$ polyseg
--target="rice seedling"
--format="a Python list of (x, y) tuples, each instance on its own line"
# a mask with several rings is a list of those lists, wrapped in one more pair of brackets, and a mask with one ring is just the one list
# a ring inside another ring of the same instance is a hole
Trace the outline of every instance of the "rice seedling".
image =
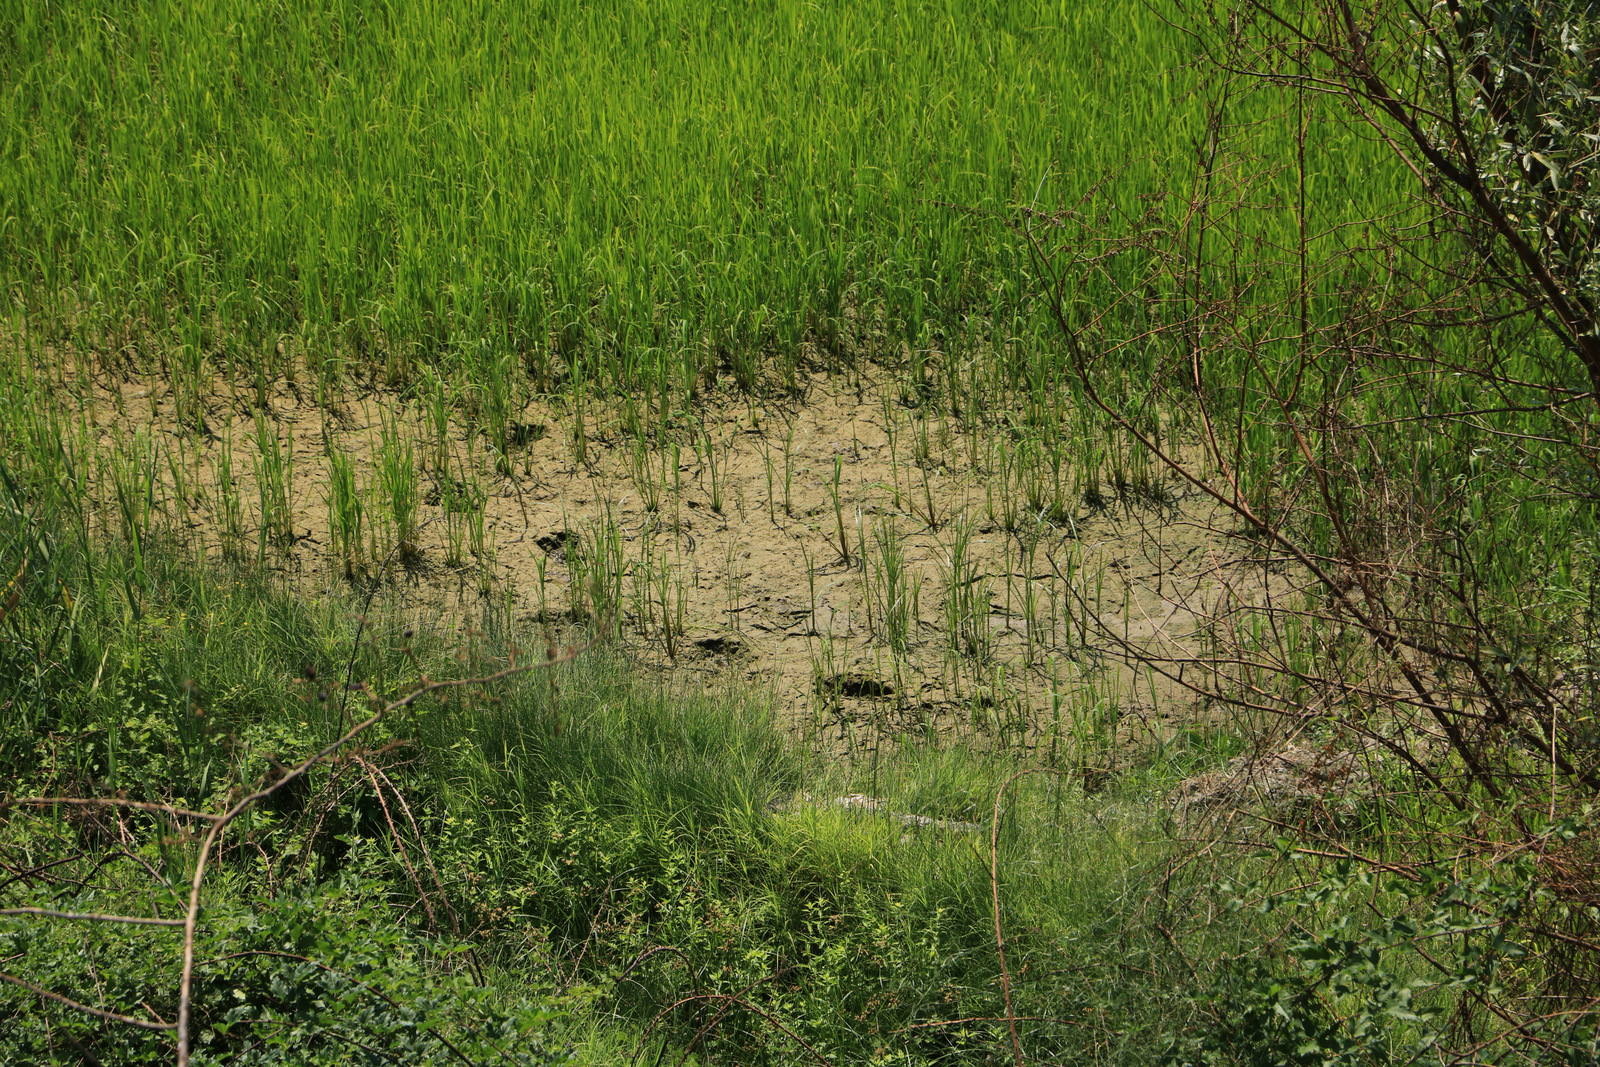
[(461, 505), (460, 495), (454, 485), (450, 485), (441, 495), (441, 502), (445, 527), (445, 565), (449, 567), (459, 567), (465, 558), (465, 545), (469, 520), (465, 510)]
[(225, 559), (238, 560), (243, 558), (245, 539), (242, 501), (240, 491), (234, 475), (232, 447), (232, 428), (231, 423), (219, 436), (218, 446), (213, 458), (212, 466), (215, 489), (214, 518), (220, 538), (222, 553)]
[(629, 477), (645, 511), (653, 516), (660, 510), (662, 489), (666, 478), (666, 471), (658, 468), (641, 428), (633, 435), (627, 458)]
[(943, 568), (945, 581), (944, 614), (950, 651), (959, 658), (968, 658), (979, 664), (988, 663), (992, 652), (992, 635), (990, 625), (991, 600), (988, 576), (979, 570), (971, 550), (974, 526), (968, 513), (964, 510), (951, 519), (949, 525), (950, 539)]
[[(914, 437), (914, 460), (919, 471), (922, 487), (922, 512), (917, 516), (925, 522), (930, 532), (937, 533), (945, 520), (941, 517), (932, 483), (932, 473), (936, 465), (928, 437), (928, 420), (925, 416), (917, 421), (917, 431)], [(912, 514), (918, 514), (913, 507)]]
[(992, 465), (997, 475), (985, 487), (987, 513), (990, 519), (1008, 533), (1013, 533), (1020, 528), (1020, 510), (1017, 503), (1018, 497), (1013, 485), (1017, 472), (1018, 461), (1008, 440), (1001, 439), (998, 444), (998, 461)]
[(607, 518), (594, 521), (585, 534), (569, 537), (567, 559), (570, 574), (569, 609), (574, 620), (603, 627), (606, 634), (620, 631), (621, 612), (628, 568), (624, 553), (622, 532), (613, 520)]
[(912, 633), (920, 616), (921, 573), (911, 573), (906, 556), (904, 542), (891, 516), (885, 515), (880, 518), (874, 533), (875, 552), (865, 573), (870, 609), (869, 620), (878, 638), (895, 653), (903, 656), (909, 651)]
[(197, 496), (197, 491), (192, 488), (190, 474), (185, 453), (188, 446), (187, 435), (177, 435), (172, 443), (176, 447), (169, 447), (162, 450), (166, 468), (170, 476), (171, 500), (175, 506), (175, 514), (170, 515), (186, 546), (195, 523), (191, 519), (191, 505)]
[(418, 534), (418, 511), (420, 499), (413, 443), (403, 435), (399, 417), (381, 414), (380, 441), (376, 456), (378, 485), (383, 503), (385, 555), (393, 551), (403, 563), (415, 560), (421, 552)]
[(728, 541), (725, 553), (724, 565), (725, 585), (725, 613), (730, 629), (737, 633), (741, 628), (740, 624), (742, 583), (744, 575), (741, 562), (740, 543), (736, 537)]
[(250, 438), (255, 447), (251, 459), (259, 500), (259, 535), (258, 557), (263, 559), (269, 542), (285, 552), (292, 548), (295, 540), (292, 508), (293, 438), (292, 428), (288, 432), (288, 444), (284, 444), (265, 412), (259, 409), (255, 412), (255, 429)]
[(204, 431), (205, 397), (208, 391), (205, 351), (197, 339), (189, 343), (180, 344), (172, 354), (171, 383), (174, 406), (174, 419), (180, 431), (200, 433)]
[(550, 619), (547, 592), (548, 585), (547, 566), (547, 557), (541, 553), (534, 556), (534, 564), (537, 581), (538, 611), (537, 618), (542, 623), (547, 623)]
[(721, 516), (723, 509), (724, 479), (720, 476), (726, 465), (719, 461), (718, 444), (713, 439), (709, 431), (702, 427), (701, 441), (704, 451), (704, 464), (709, 476), (709, 493), (711, 510)]
[(459, 499), (464, 511), (468, 549), (478, 566), (478, 579), (480, 592), (487, 594), (497, 560), (497, 554), (494, 530), (486, 530), (487, 493), (474, 474)]
[(495, 530), (485, 531), (484, 509), (479, 508), (468, 513), (468, 531), (470, 548), (477, 564), (476, 575), (476, 585), (479, 596), (487, 600), (493, 591), (498, 555)]
[(833, 507), (833, 511), (836, 522), (836, 542), (842, 562), (847, 566), (852, 565), (844, 520), (840, 489), (842, 473), (842, 457), (835, 455), (832, 478), (826, 485)]
[(665, 560), (644, 560), (634, 565), (632, 572), (637, 591), (636, 598), (645, 635), (654, 631), (661, 641), (662, 648), (670, 660), (676, 660), (682, 648), (687, 620), (687, 591), (681, 566), (669, 566)]
[[(480, 348), (476, 354), (479, 403), (490, 450), (498, 472), (509, 475), (512, 470), (510, 451), (512, 444), (509, 426), (515, 404), (513, 390), (517, 377), (517, 362), (512, 353), (490, 354), (486, 348)], [(574, 440), (580, 463), (584, 461), (584, 445), (579, 437)], [(577, 409), (577, 422), (581, 430), (582, 408)]]
[(761, 450), (765, 480), (769, 517), (769, 521), (776, 523), (775, 468), (770, 445), (763, 437), (758, 446)]
[(588, 438), (586, 416), (584, 367), (581, 361), (574, 361), (572, 368), (570, 392), (571, 418), (570, 438), (574, 463), (580, 467), (587, 466), (589, 461)]
[(432, 433), (431, 467), (435, 481), (442, 487), (450, 482), (451, 407), (447, 394), (447, 382), (445, 376), (431, 368), (425, 368), (423, 372), (422, 390), (424, 410), (428, 427)]
[(791, 420), (786, 427), (783, 456), (784, 465), (783, 476), (783, 508), (787, 517), (793, 518), (792, 490), (794, 475), (794, 425)]
[(336, 449), (328, 455), (329, 475), (325, 498), (328, 513), (332, 554), (340, 562), (346, 580), (354, 581), (364, 566), (363, 553), (365, 545), (365, 518), (363, 498), (352, 461), (347, 453)]
[(152, 516), (155, 509), (155, 496), (158, 482), (154, 441), (141, 430), (124, 446), (120, 444), (113, 450), (110, 462), (113, 486), (120, 518), (122, 538), (129, 548), (127, 579), (130, 604), (136, 604), (138, 599), (134, 591), (146, 588), (146, 565)]

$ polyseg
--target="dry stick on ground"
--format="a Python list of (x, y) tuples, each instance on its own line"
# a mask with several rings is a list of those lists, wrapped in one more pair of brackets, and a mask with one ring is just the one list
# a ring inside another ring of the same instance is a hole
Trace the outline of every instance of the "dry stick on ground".
[(699, 1029), (684, 1049), (674, 1067), (683, 1067), (693, 1050), (721, 1021), (734, 1006), (743, 1002), (748, 993), (757, 986), (776, 979), (794, 969), (792, 965), (752, 981), (731, 999), (706, 1023)]
[(407, 874), (417, 891), (426, 913), (431, 931), (437, 933), (438, 925), (432, 904), (412, 864), (401, 835), (395, 825), (382, 789), (370, 763), (358, 756), (353, 760), (363, 768), (372, 784), (382, 809), (394, 843), (398, 851)]
[(32, 907), (0, 909), (0, 916), (20, 916), (27, 915), (68, 920), (96, 921), (135, 925), (148, 925), (170, 927), (181, 927), (185, 925), (183, 920), (98, 913), (79, 913)]
[(456, 935), (460, 936), (459, 922), (447, 895), (441, 879), (426, 842), (402, 793), (381, 767), (375, 765), (370, 768), (389, 788), (411, 827), (442, 903), (450, 919), (452, 930)]

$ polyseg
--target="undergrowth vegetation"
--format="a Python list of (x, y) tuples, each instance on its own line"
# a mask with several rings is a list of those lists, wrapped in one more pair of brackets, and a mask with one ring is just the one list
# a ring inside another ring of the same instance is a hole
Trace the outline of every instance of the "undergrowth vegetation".
[[(780, 739), (759, 704), (731, 693), (679, 693), (637, 681), (609, 654), (597, 649), (556, 669), (410, 706), (239, 822), (219, 852), (199, 933), (194, 1062), (379, 1062), (444, 1056), (452, 1042), (474, 1063), (497, 1048), (531, 1062), (681, 1049), (748, 1062), (789, 1062), (809, 1048), (830, 1061), (987, 1059), (1008, 1048), (996, 951), (990, 832), (995, 795), (1015, 763), (965, 750), (912, 750), (872, 768), (818, 764)], [(31, 544), (40, 577), (10, 608), (6, 687), (14, 714), (5, 758), (17, 774), (5, 820), (6, 958), (27, 960), (25, 984), (5, 987), (5, 1053), (16, 1063), (89, 1055), (108, 1063), (170, 1056), (170, 1034), (89, 1018), (36, 992), (68, 989), (79, 1003), (128, 1005), (149, 1020), (171, 1020), (181, 930), (70, 921), (41, 927), (16, 907), (95, 916), (148, 908), (157, 919), (180, 913), (193, 844), (159, 806), (208, 808), (340, 733), (347, 704), (402, 691), (420, 676), (470, 673), (507, 654), (515, 636), (491, 610), (462, 631), (402, 620), (395, 603), (307, 605), (244, 571), (201, 571), (154, 550), (137, 612), (107, 575), (115, 559), (38, 539)], [(1165, 923), (1204, 943), (1218, 932), (1194, 921), (1199, 882), (1170, 877), (1175, 847), (1151, 794), (1162, 778), (1155, 769), (1096, 797), (1068, 776), (1012, 785), (995, 838), (1013, 1001), (1030, 1049), (1064, 1055), (1112, 1043), (1118, 1058), (1148, 1059), (1145, 1034), (1176, 1033), (1199, 1006), (1185, 989)], [(152, 808), (18, 805), (27, 796), (106, 796)], [(860, 788), (896, 811), (889, 819), (832, 802)]]
[[(1592, 3), (1283, 2), (594, 4), (208, 0), (191, 4), (0, 3), (0, 1058), (17, 1063), (735, 1063), (1590, 1064), (1600, 1057), (1600, 879), (1596, 862), (1600, 236), (1595, 186), (1600, 29)], [(766, 673), (750, 651), (763, 641), (801, 669)]]

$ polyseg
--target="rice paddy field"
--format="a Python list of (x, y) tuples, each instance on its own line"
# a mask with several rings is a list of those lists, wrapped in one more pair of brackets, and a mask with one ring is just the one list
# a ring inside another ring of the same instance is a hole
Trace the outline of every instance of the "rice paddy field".
[[(1392, 485), (1441, 485), (1482, 534), (1486, 589), (1561, 605), (1536, 655), (1574, 655), (1595, 528), (1592, 504), (1537, 496), (1548, 461), (1486, 459), (1495, 436), (1534, 433), (1515, 397), (1475, 438), (1411, 428), (1406, 416), (1483, 399), (1447, 375), (1418, 387), (1404, 360), (1305, 375), (1306, 337), (1344, 321), (1352, 273), (1403, 286), (1446, 256), (1423, 243), (1403, 268), (1365, 248), (1424, 219), (1411, 173), (1335, 100), (1232, 82), (1196, 53), (1205, 12), (1175, 2), (655, 3), (200, 0), (187, 4), (0, 2), (0, 691), (0, 1050), (16, 1063), (689, 1063), (1246, 1063), (1274, 1025), (1272, 978), (1249, 963), (1275, 938), (1271, 902), (1310, 885), (1283, 827), (1214, 825), (1175, 803), (1247, 750), (1330, 739), (1274, 728), (1263, 697), (1216, 702), (1135, 651), (1210, 640), (1221, 609), (1303, 594), (1278, 561), (1243, 550), (1224, 506), (1160, 457), (1204, 465), (1212, 418), (1236, 438), (1233, 492), (1269, 510), (1307, 477), (1274, 403), (1334, 404), (1383, 427), (1370, 508), (1400, 510)], [(1429, 1045), (1456, 989), (1397, 948), (1380, 1037), (1336, 1038), (1367, 992), (1306, 993), (1322, 1035), (1285, 1063), (1377, 1063)], [(1196, 346), (1205, 256), (1231, 287), (1236, 332), (1194, 359), (1194, 407), (1165, 369)], [(1334, 926), (1409, 890), (1344, 873), (1303, 906)], [(1415, 797), (1339, 847), (1401, 850), (1442, 816)], [(1507, 390), (1551, 377), (1549, 351), (1504, 341)], [(1473, 901), (1510, 915), (1497, 869), (1477, 870)], [(1308, 622), (1287, 643), (1312, 658), (1341, 640)], [(1068, 320), (1096, 350), (1090, 375), (1062, 335)], [(1471, 959), (1468, 928), (1428, 918)], [(1366, 351), (1343, 334), (1320, 351)]]

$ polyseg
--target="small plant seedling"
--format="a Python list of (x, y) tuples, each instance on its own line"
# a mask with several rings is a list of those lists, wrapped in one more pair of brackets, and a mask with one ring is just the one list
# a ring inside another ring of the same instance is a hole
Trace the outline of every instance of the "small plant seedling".
[(393, 547), (402, 561), (411, 562), (421, 554), (418, 536), (418, 511), (420, 500), (413, 445), (410, 440), (404, 438), (398, 418), (385, 415), (382, 419), (378, 455), (378, 478), (385, 505), (389, 531), (393, 538)]
[(362, 555), (365, 514), (362, 496), (357, 484), (355, 472), (348, 453), (336, 449), (329, 454), (329, 483), (325, 494), (333, 553), (342, 565), (345, 578), (354, 581), (363, 565)]
[(841, 559), (847, 566), (851, 564), (851, 560), (843, 516), (840, 489), (842, 473), (842, 457), (835, 455), (832, 479), (828, 484), (836, 521), (837, 543)]
[(252, 437), (256, 447), (252, 457), (260, 504), (260, 538), (259, 553), (263, 558), (268, 543), (274, 544), (287, 553), (294, 545), (291, 504), (293, 435), (290, 429), (287, 448), (280, 440), (264, 411), (258, 409), (255, 415), (255, 431)]

